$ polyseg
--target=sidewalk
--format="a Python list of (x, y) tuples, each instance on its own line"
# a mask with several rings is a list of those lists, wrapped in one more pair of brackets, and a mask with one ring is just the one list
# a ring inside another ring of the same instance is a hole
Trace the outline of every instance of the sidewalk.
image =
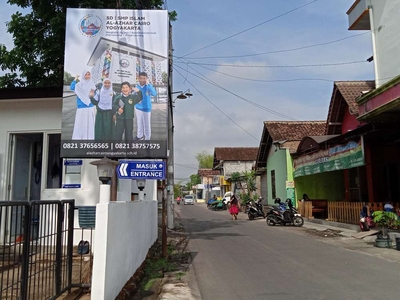
[[(181, 270), (173, 272), (165, 273), (161, 283), (160, 290), (157, 300), (201, 300), (200, 293), (197, 284), (194, 271), (191, 264), (191, 260), (189, 256), (188, 264), (185, 266), (183, 271)], [(184, 228), (180, 220), (179, 214), (175, 211), (174, 220), (174, 224), (175, 228)], [(189, 241), (188, 236), (182, 244), (180, 244), (177, 250), (180, 253), (185, 253), (187, 245)], [(175, 234), (177, 233), (172, 230), (168, 230), (166, 235)], [(188, 233), (184, 231), (180, 233), (187, 236)]]
[[(400, 251), (396, 251), (396, 245), (395, 238), (400, 237), (400, 233), (396, 232), (389, 232), (393, 244), (392, 248), (379, 248), (375, 246), (376, 233), (378, 233), (380, 229), (372, 229), (369, 236), (360, 237), (360, 228), (356, 225), (333, 222), (313, 219), (314, 220), (305, 220), (303, 227), (310, 235), (319, 236), (321, 241), (345, 248), (346, 249), (377, 257), (396, 263), (400, 263)], [(319, 234), (315, 234), (309, 231), (318, 231)]]

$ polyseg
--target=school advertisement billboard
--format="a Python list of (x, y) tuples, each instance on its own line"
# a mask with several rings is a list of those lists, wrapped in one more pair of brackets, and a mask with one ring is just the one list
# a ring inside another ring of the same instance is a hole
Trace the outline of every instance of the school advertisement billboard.
[(164, 10), (85, 9), (67, 8), (64, 71), (64, 84), (61, 135), (61, 158), (93, 158), (97, 157), (134, 158), (167, 158), (168, 117), (167, 112), (169, 30), (168, 23), (168, 13)]

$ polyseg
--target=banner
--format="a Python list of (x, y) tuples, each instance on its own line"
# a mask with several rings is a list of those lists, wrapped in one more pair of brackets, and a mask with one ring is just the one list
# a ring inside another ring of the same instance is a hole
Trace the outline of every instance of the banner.
[(298, 177), (303, 176), (338, 170), (348, 169), (365, 165), (361, 139), (357, 142), (352, 141), (346, 144), (334, 146), (326, 150), (322, 150), (310, 155), (305, 155), (295, 159), (294, 162), (294, 177)]
[(163, 10), (83, 9), (67, 9), (64, 70), (64, 85), (61, 134), (61, 158), (93, 158), (97, 157), (134, 158), (167, 158), (168, 116), (167, 112), (168, 64), (169, 33), (168, 12)]

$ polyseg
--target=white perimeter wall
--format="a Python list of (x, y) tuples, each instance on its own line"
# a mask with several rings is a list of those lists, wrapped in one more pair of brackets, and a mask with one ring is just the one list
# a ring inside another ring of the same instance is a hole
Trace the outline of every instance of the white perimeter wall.
[(157, 225), (157, 201), (146, 201), (138, 202), (119, 202), (101, 203), (97, 204), (96, 215), (96, 225), (93, 276), (91, 291), (91, 300), (107, 300), (115, 299), (125, 284), (135, 272), (145, 259), (149, 249), (157, 239), (158, 230)]

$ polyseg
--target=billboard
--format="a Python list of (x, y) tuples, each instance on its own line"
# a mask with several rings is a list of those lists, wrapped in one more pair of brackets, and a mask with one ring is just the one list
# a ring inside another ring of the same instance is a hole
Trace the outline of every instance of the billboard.
[(168, 13), (164, 10), (85, 9), (67, 8), (64, 71), (64, 84), (61, 135), (61, 158), (93, 158), (98, 157), (133, 158), (167, 158), (168, 117), (167, 112), (169, 30), (168, 23)]

